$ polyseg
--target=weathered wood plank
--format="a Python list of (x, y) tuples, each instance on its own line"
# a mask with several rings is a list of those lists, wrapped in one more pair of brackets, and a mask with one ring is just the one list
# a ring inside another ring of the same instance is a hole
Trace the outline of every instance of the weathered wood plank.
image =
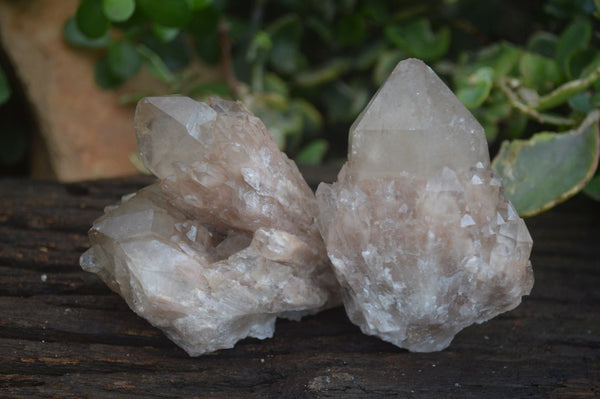
[(578, 199), (528, 221), (535, 243), (532, 257), (537, 282), (532, 293), (518, 308), (481, 325), (472, 326), (459, 333), (449, 348), (439, 353), (413, 354), (362, 333), (348, 321), (341, 307), (295, 322), (279, 320), (274, 338), (265, 340), (246, 339), (231, 349), (192, 359), (154, 328), (130, 311), (124, 302), (93, 275), (81, 271), (77, 258), (89, 246), (85, 232), (106, 205), (152, 181), (145, 177), (137, 178), (63, 185), (47, 182), (0, 180), (0, 370), (0, 397), (28, 398), (33, 397), (126, 397), (302, 398), (445, 397), (470, 398), (493, 397), (594, 397), (600, 394), (600, 208), (586, 199)]

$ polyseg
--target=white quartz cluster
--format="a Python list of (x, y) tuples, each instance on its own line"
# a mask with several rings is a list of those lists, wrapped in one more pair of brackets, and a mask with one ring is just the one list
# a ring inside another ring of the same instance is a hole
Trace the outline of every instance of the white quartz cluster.
[(320, 207), (320, 229), (341, 288), (344, 304), (349, 317), (365, 333), (378, 336), (398, 346), (420, 352), (436, 351), (447, 347), (457, 332), (475, 322), (482, 322), (517, 306), (533, 286), (533, 275), (529, 258), (532, 240), (523, 221), (503, 195), (502, 184), (490, 166), (484, 131), (471, 114), (429, 67), (419, 60), (409, 59), (400, 63), (351, 128), (349, 159), (333, 185), (321, 184), (316, 192)]
[(146, 167), (160, 178), (159, 182), (123, 199), (120, 205), (107, 208), (105, 215), (96, 221), (89, 234), (92, 246), (81, 258), (81, 267), (99, 275), (111, 289), (121, 294), (134, 311), (162, 330), (192, 356), (232, 346), (244, 337), (266, 338), (273, 335), (276, 316), (295, 319), (339, 303), (336, 284), (316, 223), (318, 208), (313, 194), (294, 164), (280, 151), (262, 122), (238, 103), (215, 99), (209, 105), (184, 97), (143, 98), (136, 111), (136, 127), (141, 155)]

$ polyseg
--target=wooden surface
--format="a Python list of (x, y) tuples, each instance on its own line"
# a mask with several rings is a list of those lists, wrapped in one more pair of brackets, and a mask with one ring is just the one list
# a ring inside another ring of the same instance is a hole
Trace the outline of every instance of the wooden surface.
[(527, 220), (535, 242), (532, 258), (536, 280), (533, 292), (517, 309), (481, 325), (472, 326), (459, 333), (449, 348), (439, 353), (418, 354), (410, 353), (362, 333), (348, 321), (341, 307), (297, 322), (278, 321), (274, 338), (265, 340), (247, 339), (238, 343), (235, 348), (192, 359), (155, 329), (128, 309), (124, 302), (93, 275), (80, 270), (77, 257), (88, 247), (86, 231), (105, 205), (115, 202), (120, 196), (149, 183), (145, 178), (66, 185), (22, 180), (0, 180), (0, 398), (9, 397), (107, 397), (324, 398), (335, 397), (362, 398), (393, 397), (464, 398), (581, 397), (600, 397), (600, 205), (579, 197), (543, 215)]

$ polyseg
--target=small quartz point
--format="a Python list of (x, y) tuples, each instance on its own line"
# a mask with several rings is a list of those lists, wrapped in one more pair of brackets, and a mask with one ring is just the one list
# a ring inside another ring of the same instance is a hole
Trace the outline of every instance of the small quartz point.
[(80, 263), (85, 270), (96, 273), (113, 290), (122, 295), (133, 310), (166, 333), (168, 337), (193, 356), (231, 346), (244, 337), (268, 338), (273, 335), (276, 316), (296, 319), (339, 303), (337, 286), (316, 222), (318, 207), (315, 197), (294, 164), (280, 151), (262, 122), (248, 111), (241, 103), (214, 99), (207, 105), (183, 96), (143, 98), (136, 109), (136, 128), (141, 156), (146, 167), (159, 177), (158, 182), (122, 199), (119, 205), (106, 208), (105, 215), (95, 222), (89, 233), (92, 246), (81, 258)]
[(524, 222), (504, 195), (501, 181), (491, 168), (484, 131), (476, 120), (432, 70), (419, 59), (401, 61), (351, 128), (349, 158), (332, 185), (322, 183), (316, 192), (320, 207), (319, 227), (341, 288), (344, 304), (349, 317), (364, 333), (374, 335), (410, 351), (427, 352), (445, 349), (459, 331), (475, 322), (480, 323), (516, 307), (532, 288), (533, 274), (529, 257), (533, 243)]

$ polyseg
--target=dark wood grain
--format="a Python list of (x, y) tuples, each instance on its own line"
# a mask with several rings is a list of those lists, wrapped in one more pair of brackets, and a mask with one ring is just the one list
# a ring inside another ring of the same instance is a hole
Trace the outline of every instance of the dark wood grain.
[[(94, 398), (131, 397), (159, 398), (196, 397), (231, 398), (343, 398), (412, 397), (441, 398), (600, 397), (600, 206), (580, 197), (527, 221), (535, 241), (532, 259), (537, 280), (533, 292), (518, 308), (481, 325), (472, 326), (459, 333), (449, 348), (439, 353), (413, 354), (362, 333), (348, 321), (342, 308), (330, 310), (298, 322), (278, 321), (274, 338), (262, 341), (249, 338), (238, 343), (235, 348), (191, 359), (160, 332), (131, 312), (122, 300), (93, 275), (81, 271), (77, 258), (89, 246), (86, 231), (105, 206), (152, 181), (147, 177), (62, 185), (49, 182), (21, 180), (0, 180), (0, 397)], [(319, 170), (308, 171), (312, 181), (318, 180)]]

